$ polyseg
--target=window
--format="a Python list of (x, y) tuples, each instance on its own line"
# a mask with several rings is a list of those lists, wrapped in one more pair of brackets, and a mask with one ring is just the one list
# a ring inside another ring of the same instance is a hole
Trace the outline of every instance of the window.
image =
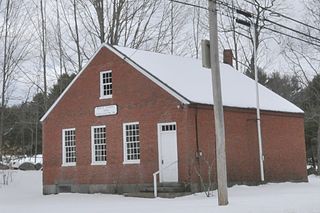
[(106, 163), (106, 127), (104, 126), (94, 126), (92, 127), (91, 128), (91, 134), (92, 154), (92, 165), (105, 165)]
[(75, 166), (76, 164), (76, 146), (75, 129), (73, 128), (71, 129), (63, 129), (62, 133), (63, 137), (62, 139), (63, 147), (63, 162), (62, 166)]
[(140, 148), (139, 129), (139, 123), (137, 122), (133, 122), (135, 123), (127, 123), (123, 124), (123, 131), (124, 151), (124, 164), (136, 163), (140, 163)]
[(167, 131), (175, 131), (176, 129), (176, 125), (174, 124), (170, 124), (168, 125), (164, 125), (160, 126), (162, 127), (161, 131), (162, 129), (162, 132)]
[(104, 71), (100, 73), (100, 99), (103, 99), (112, 98), (112, 72), (111, 70), (109, 71)]

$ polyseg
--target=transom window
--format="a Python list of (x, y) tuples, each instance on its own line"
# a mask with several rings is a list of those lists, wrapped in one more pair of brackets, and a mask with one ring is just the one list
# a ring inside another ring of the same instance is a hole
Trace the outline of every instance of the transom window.
[(162, 129), (160, 130), (165, 131), (175, 131), (176, 129), (176, 125), (175, 124), (171, 124), (169, 125), (162, 125)]
[(91, 134), (92, 154), (92, 164), (104, 164), (102, 165), (106, 164), (106, 127), (104, 126), (95, 126), (91, 127)]
[(139, 123), (137, 122), (133, 122), (135, 123), (127, 123), (123, 124), (124, 148), (124, 163), (140, 163), (140, 146), (139, 127)]
[(63, 129), (63, 166), (72, 166), (76, 165), (76, 144), (75, 129), (73, 128), (71, 129)]
[(100, 72), (100, 99), (112, 98), (112, 71), (110, 70), (111, 71), (106, 71)]

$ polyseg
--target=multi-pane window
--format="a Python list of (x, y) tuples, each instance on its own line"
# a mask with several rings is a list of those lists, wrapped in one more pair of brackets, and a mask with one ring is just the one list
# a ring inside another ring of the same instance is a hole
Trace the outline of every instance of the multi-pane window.
[(163, 128), (160, 130), (165, 131), (175, 131), (176, 129), (176, 125), (174, 124), (170, 124), (168, 125), (164, 125), (160, 126)]
[(123, 124), (124, 147), (124, 163), (140, 163), (140, 147), (139, 128), (139, 123), (137, 122), (133, 122), (135, 123), (127, 123)]
[(107, 98), (111, 98), (112, 96), (112, 71), (104, 71), (100, 73), (100, 98), (102, 99)]
[(63, 141), (62, 139), (63, 145), (63, 165), (66, 166), (70, 165), (71, 166), (76, 165), (76, 144), (75, 129), (73, 128), (71, 129), (63, 129)]
[(93, 126), (91, 129), (91, 134), (92, 152), (92, 164), (106, 164), (106, 127), (104, 126)]

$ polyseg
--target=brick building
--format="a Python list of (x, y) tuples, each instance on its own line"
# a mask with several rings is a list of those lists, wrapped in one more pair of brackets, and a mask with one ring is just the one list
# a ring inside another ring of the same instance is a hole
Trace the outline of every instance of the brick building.
[[(43, 154), (44, 158), (43, 177), (43, 193), (48, 194), (66, 191), (89, 193), (99, 192), (112, 193), (136, 191), (142, 186), (152, 183), (154, 171), (160, 171), (159, 182), (183, 182), (196, 191), (200, 173), (205, 182), (208, 176), (208, 164), (213, 165), (212, 178), (215, 179), (215, 148), (211, 80), (210, 70), (201, 67), (201, 62), (194, 59), (167, 55), (115, 46), (103, 45), (42, 118), (43, 132)], [(222, 92), (225, 117), (228, 183), (259, 184), (260, 178), (255, 103), (255, 85), (254, 81), (235, 70), (229, 65), (221, 63)], [(306, 168), (303, 112), (297, 107), (261, 85), (260, 94), (262, 132), (264, 156), (265, 178), (267, 182), (294, 181), (307, 181)]]

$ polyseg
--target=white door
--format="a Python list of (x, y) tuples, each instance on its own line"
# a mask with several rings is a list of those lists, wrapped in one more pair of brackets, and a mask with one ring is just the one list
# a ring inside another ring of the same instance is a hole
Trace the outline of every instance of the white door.
[(158, 124), (158, 137), (159, 159), (160, 181), (161, 182), (178, 182), (178, 165), (177, 142), (177, 138), (176, 123), (160, 123), (162, 124)]

